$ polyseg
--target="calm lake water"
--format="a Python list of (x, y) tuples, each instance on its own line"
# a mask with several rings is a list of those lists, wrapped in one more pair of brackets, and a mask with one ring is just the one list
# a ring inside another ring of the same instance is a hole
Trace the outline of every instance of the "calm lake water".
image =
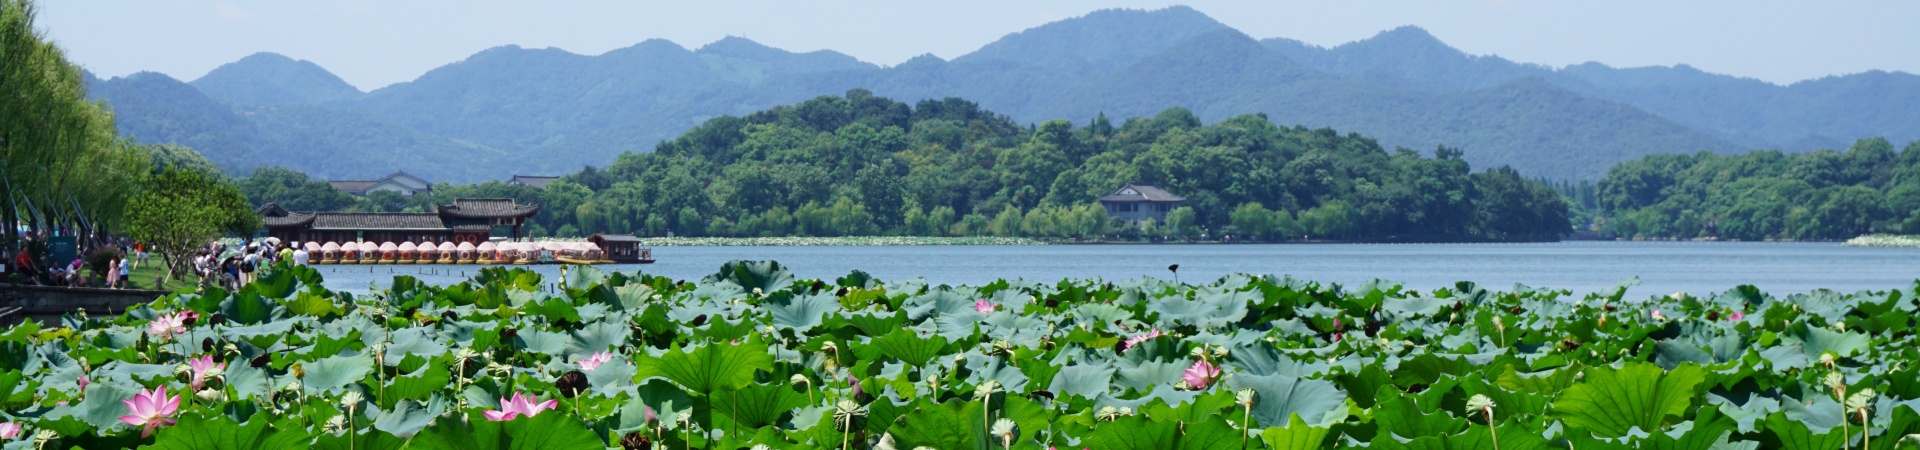
[[(607, 271), (638, 272), (697, 281), (730, 260), (777, 260), (801, 278), (834, 279), (858, 268), (886, 281), (922, 277), (934, 284), (984, 284), (1000, 278), (1056, 281), (1065, 278), (1172, 278), (1167, 265), (1180, 264), (1179, 279), (1189, 283), (1213, 280), (1230, 273), (1285, 274), (1326, 283), (1354, 284), (1377, 278), (1404, 283), (1407, 288), (1427, 291), (1452, 286), (1455, 281), (1472, 281), (1504, 291), (1516, 284), (1570, 290), (1580, 295), (1609, 288), (1634, 276), (1642, 282), (1629, 291), (1628, 299), (1683, 292), (1706, 295), (1749, 283), (1777, 296), (1826, 288), (1838, 291), (1909, 289), (1920, 275), (1920, 249), (1844, 247), (1836, 243), (1582, 242), (1489, 244), (1176, 245), (705, 247), (654, 247), (655, 265), (599, 265)], [(463, 280), (481, 266), (464, 265), (326, 266), (317, 266), (331, 289), (365, 293), (371, 283), (384, 287), (394, 275), (412, 275), (428, 283), (449, 284)], [(526, 266), (557, 280), (558, 265)]]

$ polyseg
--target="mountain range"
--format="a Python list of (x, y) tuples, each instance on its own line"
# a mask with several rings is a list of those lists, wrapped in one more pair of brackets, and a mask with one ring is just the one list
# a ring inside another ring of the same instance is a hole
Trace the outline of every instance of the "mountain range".
[(1857, 138), (1880, 136), (1903, 143), (1920, 137), (1920, 76), (1876, 71), (1781, 85), (1680, 67), (1616, 68), (1594, 63), (1555, 68), (1464, 53), (1411, 25), (1329, 49), (1283, 38), (1254, 39), (1188, 7), (1153, 10), (1104, 10), (1011, 34), (950, 62), (927, 54), (887, 68), (832, 51), (794, 53), (732, 36), (692, 50), (658, 39), (592, 56), (509, 45), (486, 50), (404, 82), (363, 93), (314, 63), (270, 53), (252, 54), (187, 83), (150, 71), (104, 80), (89, 76), (90, 95), (113, 106), (122, 132), (138, 141), (190, 145), (229, 172), (243, 173), (260, 164), (280, 165), (330, 179), (369, 178), (400, 170), (438, 181), (471, 182), (520, 175), (553, 175), (610, 163), (620, 152), (644, 152), (712, 117), (746, 113), (858, 88), (906, 102), (959, 96), (1028, 124), (1062, 117), (1082, 124), (1094, 117), (1147, 117), (1171, 107), (1187, 108), (1206, 121), (1259, 113), (1278, 124), (1333, 128), (1375, 137), (1384, 144), (1428, 151), (1440, 145), (1461, 149), (1475, 167), (1511, 165), (1525, 174), (1555, 179), (1596, 179), (1612, 165), (1651, 153), (1838, 148)]

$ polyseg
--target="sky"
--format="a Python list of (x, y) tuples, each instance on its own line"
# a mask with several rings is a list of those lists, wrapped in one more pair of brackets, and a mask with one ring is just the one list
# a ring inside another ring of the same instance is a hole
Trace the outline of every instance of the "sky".
[(181, 0), (39, 0), (39, 25), (78, 64), (104, 78), (154, 70), (188, 82), (221, 65), (264, 50), (315, 62), (362, 90), (370, 90), (405, 81), (488, 48), (511, 44), (532, 48), (554, 47), (591, 56), (657, 37), (693, 49), (732, 34), (791, 51), (835, 50), (874, 64), (893, 65), (926, 53), (950, 60), (1014, 32), (1108, 8), (1154, 9), (1183, 3), (1255, 38), (1285, 37), (1327, 47), (1354, 41), (1403, 25), (1416, 25), (1467, 53), (1559, 67), (1593, 61), (1619, 67), (1686, 64), (1705, 71), (1760, 79), (1779, 84), (1873, 70), (1920, 73), (1920, 1), (1638, 0), (1591, 2), (1495, 0), (1239, 0), (1152, 1), (1148, 0), (970, 0), (951, 2), (883, 0), (568, 0), (549, 2), (486, 0), (311, 0), (279, 1)]

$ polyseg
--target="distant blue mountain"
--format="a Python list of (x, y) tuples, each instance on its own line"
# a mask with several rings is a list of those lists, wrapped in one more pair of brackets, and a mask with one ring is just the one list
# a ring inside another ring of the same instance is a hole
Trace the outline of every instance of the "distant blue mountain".
[[(1860, 137), (1883, 136), (1896, 141), (1920, 140), (1920, 78), (1904, 73), (1869, 72), (1780, 86), (1681, 66), (1621, 69), (1592, 63), (1557, 69), (1462, 53), (1415, 26), (1398, 28), (1329, 49), (1280, 38), (1256, 41), (1188, 7), (1172, 7), (1158, 10), (1104, 10), (1014, 33), (950, 61), (927, 55), (885, 68), (830, 51), (793, 53), (734, 36), (692, 50), (657, 39), (591, 57), (553, 49), (494, 47), (411, 80), (362, 94), (311, 63), (263, 53), (223, 67), (189, 86), (153, 73), (96, 83), (95, 97), (106, 99), (120, 114), (120, 127), (141, 141), (190, 144), (229, 171), (270, 163), (334, 177), (376, 176), (398, 169), (449, 181), (495, 180), (512, 174), (559, 173), (610, 163), (619, 152), (646, 151), (714, 116), (742, 114), (859, 88), (906, 102), (959, 96), (1026, 123), (1064, 117), (1081, 123), (1101, 113), (1117, 118), (1149, 116), (1171, 107), (1185, 107), (1206, 121), (1259, 112), (1280, 125), (1324, 126), (1375, 136), (1385, 144), (1427, 150), (1443, 145), (1464, 149), (1467, 160), (1480, 167), (1510, 165), (1532, 176), (1596, 179), (1613, 164), (1650, 153), (1836, 147)], [(354, 155), (352, 164), (323, 162), (311, 152)]]

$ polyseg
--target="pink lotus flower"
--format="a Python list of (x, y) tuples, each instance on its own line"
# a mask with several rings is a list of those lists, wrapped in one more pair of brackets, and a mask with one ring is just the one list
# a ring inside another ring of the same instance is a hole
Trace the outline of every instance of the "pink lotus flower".
[(212, 355), (203, 355), (202, 357), (190, 359), (189, 364), (192, 374), (191, 385), (196, 392), (203, 386), (207, 373), (211, 370), (217, 368), (224, 372), (228, 363), (214, 363)]
[(500, 398), (500, 410), (483, 411), (485, 418), (491, 421), (508, 421), (522, 415), (530, 417), (535, 416), (539, 413), (557, 406), (557, 400), (549, 400), (539, 403), (535, 403), (535, 398), (526, 396), (521, 393), (515, 393), (511, 400), (504, 398)]
[(982, 299), (975, 302), (974, 307), (977, 312), (986, 313), (991, 313), (997, 309), (997, 305), (987, 300)]
[(155, 429), (175, 425), (175, 420), (172, 416), (177, 412), (181, 398), (169, 396), (163, 387), (150, 390), (145, 390), (131, 398), (123, 401), (130, 413), (119, 418), (122, 422), (138, 427), (142, 427), (142, 438), (150, 437)]
[(90, 384), (90, 380), (88, 376), (83, 374), (84, 375), (79, 376), (76, 382), (80, 391), (84, 393), (86, 389)]
[(1163, 336), (1162, 332), (1156, 328), (1146, 333), (1128, 338), (1122, 345), (1122, 352), (1140, 343), (1153, 338)]
[(22, 426), (17, 423), (8, 422), (6, 423), (0, 423), (0, 439), (9, 440), (17, 438), (22, 433)]
[(582, 371), (593, 371), (598, 367), (610, 361), (612, 357), (611, 353), (604, 351), (597, 351), (589, 357), (578, 362)]
[(1658, 309), (1656, 309), (1651, 312), (1651, 318), (1656, 321), (1665, 321), (1666, 319), (1665, 315)]
[(1729, 321), (1734, 322), (1738, 322), (1743, 321), (1745, 316), (1743, 312), (1739, 311), (1735, 311), (1728, 315), (1727, 317)]
[(847, 381), (851, 387), (852, 397), (858, 397), (864, 395), (864, 390), (859, 379), (850, 374)]
[(186, 331), (185, 322), (185, 317), (179, 313), (165, 314), (155, 317), (149, 324), (148, 333), (162, 339), (166, 339), (175, 334), (183, 333)]
[(1207, 388), (1220, 374), (1220, 369), (1213, 364), (1205, 360), (1199, 360), (1182, 374), (1182, 380), (1185, 381), (1188, 387), (1195, 390), (1201, 390)]

